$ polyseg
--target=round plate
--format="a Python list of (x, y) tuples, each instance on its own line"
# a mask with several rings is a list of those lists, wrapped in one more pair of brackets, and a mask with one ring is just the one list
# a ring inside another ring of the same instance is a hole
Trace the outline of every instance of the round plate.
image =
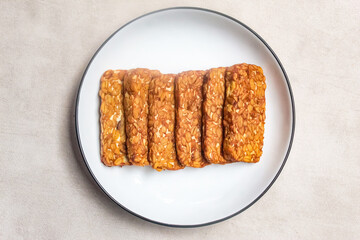
[[(215, 223), (229, 218), (245, 210), (260, 198), (274, 182), (284, 165), (290, 150), (294, 133), (295, 115), (293, 98), (289, 82), (284, 69), (275, 54), (262, 38), (247, 26), (237, 20), (223, 14), (205, 9), (181, 7), (161, 10), (144, 15), (123, 26), (107, 39), (92, 58), (82, 78), (78, 92), (76, 111), (76, 128), (79, 145), (85, 162), (91, 174), (105, 194), (121, 207), (133, 214), (146, 220), (163, 225), (181, 227), (194, 227)], [(142, 67), (159, 70), (163, 73), (177, 73), (187, 70), (202, 70), (222, 66), (228, 66), (244, 62), (258, 65), (263, 68), (267, 83), (266, 96), (266, 117), (263, 153), (260, 162), (255, 164), (239, 163), (224, 165), (211, 165), (201, 169), (187, 168), (183, 170), (158, 172), (149, 167), (126, 166), (122, 167), (105, 167), (100, 160), (99, 99), (98, 94), (101, 74), (108, 69), (128, 69)]]

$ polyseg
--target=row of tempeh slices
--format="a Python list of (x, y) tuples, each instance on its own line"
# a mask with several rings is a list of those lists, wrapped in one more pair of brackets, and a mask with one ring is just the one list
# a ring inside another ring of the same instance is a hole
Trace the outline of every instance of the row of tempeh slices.
[(107, 166), (113, 166), (136, 165), (141, 166), (150, 165), (157, 170), (178, 170), (187, 166), (200, 168), (210, 164), (222, 164), (241, 161), (248, 162), (258, 162), (262, 154), (265, 114), (265, 79), (261, 67), (244, 63), (225, 68), (216, 68), (205, 71), (188, 71), (177, 74), (162, 74), (156, 70), (143, 69), (121, 70), (108, 70), (102, 76), (100, 89), (101, 105), (100, 109), (101, 117), (101, 160)]

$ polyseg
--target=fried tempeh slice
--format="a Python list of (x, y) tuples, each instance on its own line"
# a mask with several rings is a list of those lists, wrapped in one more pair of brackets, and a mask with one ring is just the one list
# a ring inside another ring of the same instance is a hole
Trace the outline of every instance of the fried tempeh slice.
[(260, 66), (250, 65), (244, 63), (230, 67), (226, 70), (226, 91), (224, 113), (224, 139), (223, 148), (224, 156), (228, 161), (259, 162), (262, 152), (264, 133), (265, 111), (265, 91), (266, 87), (265, 78), (263, 71)]
[(124, 100), (125, 116), (126, 121), (125, 126), (127, 138), (126, 144), (127, 148), (127, 155), (131, 164), (141, 166), (149, 165), (148, 156), (148, 114), (149, 110), (148, 105), (148, 94), (149, 86), (152, 76), (159, 75), (160, 71), (152, 71), (148, 69), (136, 68), (138, 69), (129, 70), (124, 77), (124, 84), (125, 96)]
[(155, 77), (151, 80), (149, 88), (149, 115), (148, 122), (149, 144), (149, 161), (153, 168), (159, 171), (166, 169), (169, 170), (176, 170), (184, 168), (178, 161), (176, 157), (175, 140), (175, 135), (174, 131), (175, 123), (175, 105), (174, 86), (175, 74), (164, 74), (157, 77)]
[(107, 70), (101, 78), (99, 95), (101, 99), (100, 115), (101, 135), (100, 137), (101, 141), (101, 161), (107, 166), (118, 166), (129, 165), (126, 155), (126, 148), (125, 143), (126, 139), (125, 132), (125, 125), (123, 101), (123, 78), (126, 71), (124, 70)]
[(228, 162), (224, 159), (222, 155), (223, 131), (223, 109), (225, 93), (225, 74), (226, 68), (221, 67), (211, 69), (207, 72), (204, 79), (203, 92), (203, 101), (202, 132), (202, 144), (204, 156), (208, 162), (215, 164), (223, 164)]
[(176, 147), (178, 160), (182, 165), (199, 168), (206, 166), (209, 163), (202, 157), (201, 148), (201, 128), (202, 114), (201, 110), (202, 102), (202, 90), (203, 80), (205, 72), (203, 71), (186, 71), (188, 72), (183, 72), (177, 75), (175, 82), (176, 117), (176, 128), (175, 132), (176, 136)]

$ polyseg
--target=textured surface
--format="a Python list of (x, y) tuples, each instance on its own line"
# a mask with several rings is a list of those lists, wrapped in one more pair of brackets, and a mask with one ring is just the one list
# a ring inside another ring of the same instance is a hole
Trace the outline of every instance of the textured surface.
[(178, 160), (182, 165), (192, 167), (201, 168), (209, 164), (202, 156), (201, 139), (202, 103), (202, 88), (205, 71), (187, 71), (180, 73), (176, 76), (175, 87), (176, 115), (176, 126), (175, 130), (176, 140), (176, 149)]
[(264, 137), (265, 105), (265, 91), (266, 87), (265, 80), (261, 67), (243, 63), (227, 68), (226, 73), (226, 92), (224, 108), (224, 139), (223, 148), (224, 158), (230, 161), (237, 162), (241, 161), (254, 163), (259, 161), (262, 154), (263, 141)]
[[(44, 1), (6, 1), (0, 1), (0, 29), (3, 34), (0, 40), (0, 153), (0, 239), (120, 239), (182, 239), (359, 239), (360, 202), (360, 148), (356, 147), (360, 141), (360, 67), (360, 47), (358, 43), (360, 15), (360, 1), (299, 1), (295, 3), (284, 1), (269, 2), (259, 1), (177, 1), (176, 4), (169, 1), (72, 1), (66, 2)], [(293, 148), (283, 172), (268, 193), (254, 205), (240, 215), (220, 224), (196, 229), (175, 229), (158, 226), (132, 216), (113, 203), (102, 193), (89, 176), (79, 155), (74, 137), (74, 102), (78, 84), (87, 63), (100, 44), (116, 29), (128, 21), (146, 12), (176, 5), (191, 5), (209, 8), (231, 15), (249, 25), (265, 39), (279, 56), (290, 78), (296, 101), (297, 123)]]
[(152, 79), (149, 88), (149, 113), (148, 124), (149, 146), (149, 161), (153, 168), (159, 171), (165, 169), (172, 170), (176, 170), (184, 168), (179, 163), (176, 156), (175, 141), (175, 105), (174, 86), (175, 74), (163, 74)]
[(131, 164), (141, 166), (149, 165), (148, 156), (148, 112), (149, 114), (148, 99), (149, 85), (151, 80), (153, 71), (146, 69), (136, 68), (138, 69), (129, 70), (124, 77), (124, 103), (126, 123), (125, 125), (127, 138), (126, 142), (127, 150), (127, 155)]
[(204, 80), (203, 90), (202, 119), (202, 144), (203, 152), (204, 156), (208, 162), (216, 164), (223, 164), (227, 162), (222, 156), (223, 134), (223, 111), (225, 92), (225, 74), (226, 68), (224, 67), (217, 68), (211, 69), (206, 73)]
[(123, 89), (123, 78), (126, 72), (125, 70), (108, 70), (103, 75), (101, 79), (101, 87), (99, 91), (99, 95), (101, 99), (100, 113), (101, 113), (100, 119), (101, 127), (101, 161), (108, 166), (118, 166), (129, 165), (126, 155), (126, 148), (125, 144), (126, 140), (125, 131), (125, 124), (123, 102), (123, 98), (124, 94)]

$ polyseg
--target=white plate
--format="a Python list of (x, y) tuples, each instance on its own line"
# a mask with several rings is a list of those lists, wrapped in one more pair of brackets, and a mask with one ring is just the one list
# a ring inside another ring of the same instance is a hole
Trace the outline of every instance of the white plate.
[[(79, 145), (85, 162), (90, 172), (102, 190), (121, 207), (137, 216), (152, 222), (169, 226), (192, 227), (215, 223), (229, 218), (248, 208), (265, 193), (276, 179), (285, 163), (291, 147), (294, 132), (295, 110), (290, 85), (283, 67), (275, 54), (260, 36), (239, 21), (223, 14), (205, 9), (191, 8), (171, 8), (150, 13), (136, 19), (122, 27), (106, 40), (91, 60), (83, 76), (78, 92), (76, 112), (76, 128)], [(166, 171), (158, 172), (148, 167), (106, 167), (100, 162), (99, 121), (99, 100), (98, 93), (101, 74), (108, 69), (128, 69), (142, 67), (159, 70), (163, 73), (178, 73), (185, 70), (206, 69), (221, 66), (229, 66), (241, 62), (251, 63), (261, 66), (267, 79), (266, 99), (267, 103), (264, 146), (260, 162), (255, 164), (239, 163), (224, 165), (213, 165), (200, 169), (188, 168), (178, 171)]]

